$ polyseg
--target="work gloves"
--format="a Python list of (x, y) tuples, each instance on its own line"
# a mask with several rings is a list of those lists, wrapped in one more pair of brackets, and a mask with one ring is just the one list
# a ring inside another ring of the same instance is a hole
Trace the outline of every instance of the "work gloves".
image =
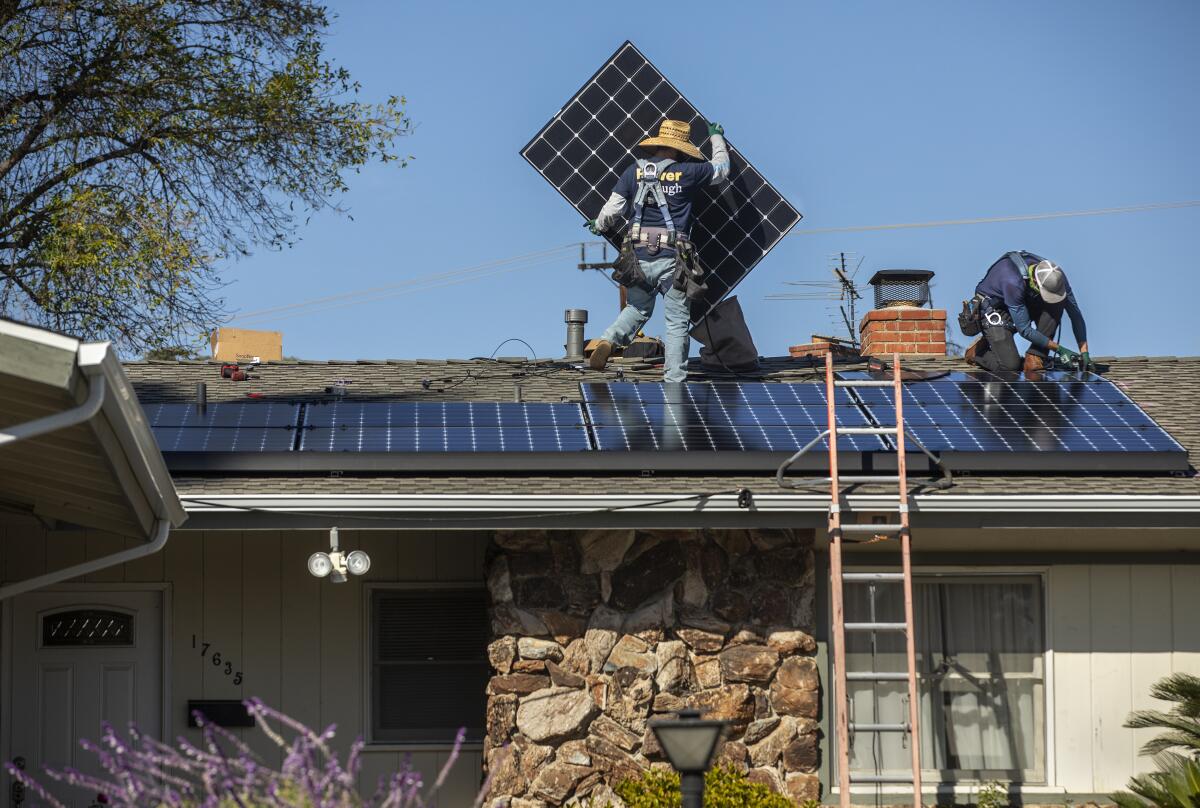
[(708, 125), (708, 132), (710, 137), (714, 135), (724, 135), (724, 130), (721, 124), (714, 122), (710, 122)]
[(1058, 360), (1064, 363), (1070, 363), (1080, 356), (1077, 352), (1071, 350), (1060, 344), (1055, 350)]
[(588, 219), (583, 226), (595, 235), (602, 235), (603, 231), (599, 228), (595, 219)]
[(1081, 354), (1081, 362), (1084, 370), (1089, 371), (1093, 371), (1097, 368), (1090, 358), (1089, 352), (1085, 351)]

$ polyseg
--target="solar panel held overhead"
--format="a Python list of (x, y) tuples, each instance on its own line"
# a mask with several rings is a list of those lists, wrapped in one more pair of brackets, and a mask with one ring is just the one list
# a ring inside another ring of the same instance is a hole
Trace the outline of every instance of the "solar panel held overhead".
[[(691, 125), (692, 143), (699, 143), (706, 158), (711, 158), (706, 119), (632, 43), (625, 42), (520, 152), (525, 159), (587, 220), (596, 217), (623, 171), (634, 162), (636, 145), (656, 131), (659, 123), (666, 118), (687, 122)], [(729, 142), (731, 170), (728, 182), (703, 189), (693, 205), (692, 238), (702, 265), (707, 271), (708, 294), (691, 312), (695, 322), (707, 315), (757, 264), (801, 218), (800, 214), (748, 160)], [(619, 247), (620, 236), (609, 236), (610, 242)]]

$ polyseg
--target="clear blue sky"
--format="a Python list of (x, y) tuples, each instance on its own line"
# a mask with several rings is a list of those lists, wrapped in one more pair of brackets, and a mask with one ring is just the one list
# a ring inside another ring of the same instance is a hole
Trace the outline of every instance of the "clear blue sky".
[[(352, 178), (344, 202), (353, 217), (316, 215), (295, 247), (279, 254), (262, 250), (226, 269), (231, 309), (249, 311), (394, 283), (563, 245), (587, 237), (580, 218), (517, 152), (625, 38), (632, 39), (705, 115), (724, 124), (729, 137), (806, 216), (797, 229), (1062, 211), (1200, 199), (1200, 47), (1200, 2), (809, 2), (672, 4), (673, 15), (648, 3), (472, 2), (331, 1), (336, 17), (328, 52), (362, 83), (366, 99), (403, 93), (418, 128), (400, 147), (416, 157), (408, 168), (373, 166)], [(1074, 219), (869, 233), (793, 235), (780, 244), (737, 289), (760, 353), (771, 356), (832, 328), (825, 303), (764, 301), (788, 280), (828, 280), (828, 255), (844, 249), (865, 257), (860, 279), (881, 268), (919, 266), (936, 271), (935, 303), (954, 310), (994, 259), (1009, 249), (1027, 249), (1054, 259), (1066, 269), (1086, 314), (1094, 354), (1200, 354), (1199, 208)], [(589, 336), (597, 335), (616, 312), (616, 290), (596, 273), (577, 272), (575, 253), (553, 261), (456, 285), (402, 294), (298, 317), (254, 320), (254, 327), (284, 330), (284, 353), (305, 358), (464, 357), (489, 354), (506, 337), (522, 338), (542, 356), (562, 356), (565, 307), (590, 309)], [(646, 331), (662, 334), (661, 306)], [(521, 355), (525, 348), (510, 343), (500, 354)]]

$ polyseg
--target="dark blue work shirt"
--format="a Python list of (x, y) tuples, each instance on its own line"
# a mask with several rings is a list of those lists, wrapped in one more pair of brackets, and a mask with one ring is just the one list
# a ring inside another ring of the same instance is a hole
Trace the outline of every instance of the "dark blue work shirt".
[[(690, 233), (693, 200), (701, 188), (711, 183), (714, 173), (713, 163), (706, 161), (694, 161), (672, 162), (667, 158), (652, 161), (659, 167), (659, 179), (676, 232), (686, 234)], [(637, 163), (625, 169), (612, 190), (627, 200), (625, 215), (632, 220), (634, 199), (637, 191)], [(648, 194), (644, 206), (642, 220), (642, 227), (665, 227), (663, 216), (652, 196)], [(644, 258), (643, 249), (638, 249), (639, 257)], [(656, 256), (649, 257), (663, 257), (661, 252)], [(669, 255), (674, 251), (666, 251)]]
[[(994, 263), (976, 287), (976, 293), (987, 296), (995, 307), (1008, 309), (1017, 333), (1039, 348), (1047, 348), (1049, 340), (1037, 328), (1031, 317), (1028, 307), (1029, 302), (1039, 297), (1038, 292), (1031, 287), (1027, 273), (1022, 271), (1007, 254)], [(1074, 336), (1078, 344), (1086, 342), (1086, 324), (1068, 280), (1066, 285), (1067, 293), (1064, 301), (1064, 308), (1070, 319)], [(1023, 253), (1031, 265), (1045, 259), (1031, 253)]]

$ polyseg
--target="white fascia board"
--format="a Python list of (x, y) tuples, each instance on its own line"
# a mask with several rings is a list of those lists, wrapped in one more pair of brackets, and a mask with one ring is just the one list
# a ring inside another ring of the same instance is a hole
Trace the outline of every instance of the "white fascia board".
[[(555, 495), (495, 495), (289, 494), (258, 495), (252, 494), (185, 494), (181, 497), (189, 513), (232, 513), (237, 511), (369, 513), (586, 513), (618, 509), (627, 513), (714, 513), (747, 511), (739, 506), (736, 494), (723, 494), (699, 500), (687, 493), (672, 494), (604, 496)], [(1200, 496), (1087, 495), (1073, 496), (1020, 496), (946, 495), (922, 497), (916, 496), (912, 511), (927, 513), (1183, 513), (1200, 512)], [(825, 513), (829, 504), (828, 495), (754, 494), (752, 510), (762, 513)], [(883, 496), (852, 496), (847, 498), (852, 509), (862, 512), (895, 507), (895, 498)]]
[(78, 348), (78, 366), (86, 377), (103, 376), (108, 390), (101, 413), (115, 434), (143, 491), (158, 520), (164, 520), (177, 527), (187, 519), (187, 512), (179, 498), (169, 471), (131, 384), (109, 342), (80, 344)]

